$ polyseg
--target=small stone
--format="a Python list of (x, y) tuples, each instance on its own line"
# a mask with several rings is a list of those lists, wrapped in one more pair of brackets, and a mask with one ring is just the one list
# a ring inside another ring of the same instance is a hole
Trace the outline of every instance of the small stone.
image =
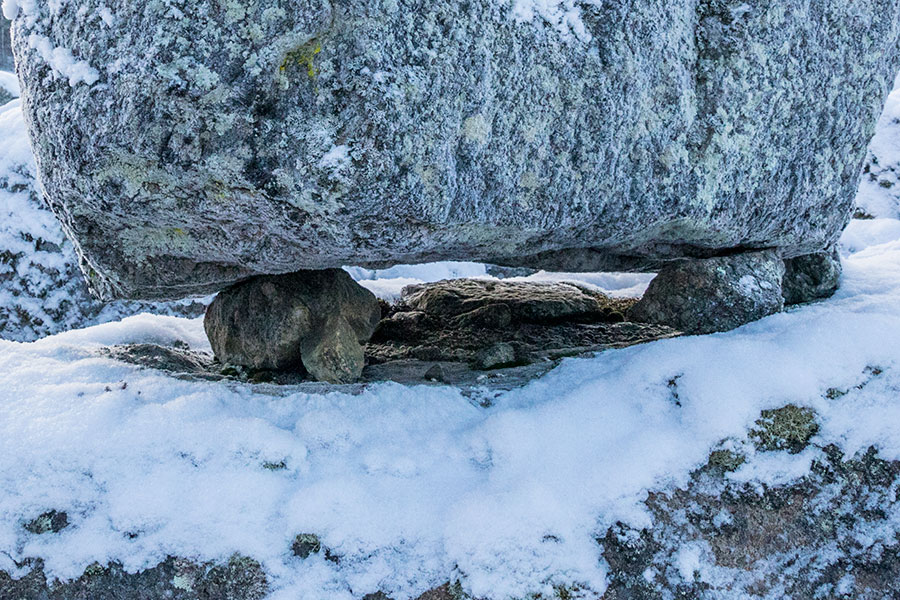
[(365, 365), (365, 355), (364, 346), (360, 343), (359, 336), (349, 322), (342, 315), (326, 321), (307, 335), (301, 344), (301, 361), (305, 368), (316, 380), (336, 384), (352, 383), (359, 378)]
[(512, 345), (504, 342), (500, 342), (495, 344), (476, 353), (474, 362), (477, 369), (486, 370), (494, 369), (515, 364), (516, 360), (516, 355), (515, 350)]
[(52, 510), (42, 514), (23, 526), (28, 532), (39, 535), (47, 533), (57, 533), (69, 526), (67, 512)]
[(445, 382), (445, 376), (442, 368), (440, 364), (434, 364), (424, 374), (423, 378), (428, 381), (438, 382), (442, 383)]
[(231, 287), (219, 294), (207, 310), (204, 326), (216, 356), (221, 363), (259, 370), (300, 370), (304, 368), (315, 378), (321, 381), (346, 383), (358, 379), (364, 365), (364, 345), (370, 338), (381, 317), (381, 309), (375, 296), (357, 283), (341, 268), (317, 271), (303, 271), (285, 275), (257, 277)]
[(831, 251), (811, 254), (785, 260), (785, 274), (783, 280), (783, 294), (787, 305), (805, 303), (830, 297), (839, 289), (842, 267), (839, 252), (835, 249)]
[(306, 559), (313, 554), (319, 553), (321, 549), (321, 542), (318, 535), (305, 533), (297, 535), (292, 545), (292, 551), (294, 555), (302, 559)]
[(702, 334), (729, 330), (783, 310), (782, 281), (784, 274), (784, 261), (773, 251), (759, 251), (713, 258), (680, 261), (667, 265), (651, 283), (643, 298), (628, 311), (630, 320), (669, 326), (688, 334)]

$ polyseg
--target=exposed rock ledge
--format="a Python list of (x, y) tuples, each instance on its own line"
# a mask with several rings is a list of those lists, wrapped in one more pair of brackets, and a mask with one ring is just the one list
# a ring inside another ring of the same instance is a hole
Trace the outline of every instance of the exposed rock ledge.
[[(620, 523), (597, 535), (597, 556), (609, 564), (609, 588), (602, 593), (580, 588), (578, 581), (558, 586), (554, 597), (532, 596), (527, 600), (571, 600), (577, 598), (612, 600), (655, 600), (661, 598), (706, 598), (797, 599), (827, 598), (882, 599), (900, 595), (900, 545), (895, 536), (900, 508), (895, 492), (900, 483), (900, 462), (883, 461), (874, 448), (856, 457), (845, 457), (836, 446), (815, 447), (809, 443), (818, 428), (813, 411), (789, 405), (777, 411), (766, 411), (744, 440), (727, 440), (711, 454), (708, 463), (694, 472), (686, 489), (651, 492), (645, 504), (653, 517), (653, 526), (639, 531)], [(262, 566), (250, 557), (235, 556), (220, 564), (203, 564), (171, 556), (152, 569), (127, 574), (119, 564), (89, 566), (81, 577), (70, 582), (48, 581), (39, 559), (25, 563), (17, 580), (0, 571), (0, 597), (27, 600), (135, 600), (172, 599), (262, 600), (269, 593), (269, 582)], [(729, 476), (748, 456), (758, 453), (786, 456), (804, 451), (815, 456), (808, 474), (779, 486), (742, 483)], [(302, 534), (293, 544), (295, 560), (325, 560), (340, 565), (342, 557), (331, 554), (313, 534)], [(465, 593), (465, 580), (454, 580), (421, 594), (417, 600), (474, 600)], [(354, 597), (366, 600), (399, 600), (377, 590), (353, 590)], [(39, 535), (56, 535), (50, 529)]]

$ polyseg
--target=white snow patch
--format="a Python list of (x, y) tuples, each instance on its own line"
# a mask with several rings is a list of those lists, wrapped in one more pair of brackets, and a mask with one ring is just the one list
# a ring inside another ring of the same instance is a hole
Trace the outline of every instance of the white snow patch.
[(19, 4), (17, 0), (3, 0), (2, 5), (2, 11), (3, 17), (9, 20), (13, 20), (18, 16), (19, 8)]
[(683, 545), (679, 550), (675, 558), (675, 565), (681, 577), (686, 581), (693, 582), (700, 571), (702, 563), (701, 559), (703, 555), (703, 545), (695, 542)]
[(36, 34), (30, 34), (28, 38), (28, 44), (30, 48), (34, 49), (55, 73), (67, 79), (71, 87), (81, 83), (92, 85), (99, 79), (99, 73), (86, 61), (76, 59), (68, 48), (55, 47), (47, 37)]
[(8, 72), (0, 71), (0, 89), (3, 89), (15, 98), (20, 97), (20, 88), (18, 79), (15, 74)]
[(868, 172), (863, 174), (856, 200), (857, 205), (872, 216), (895, 218), (900, 217), (900, 76), (895, 83), (895, 89), (889, 96), (883, 113), (877, 126), (875, 135), (869, 147)]
[[(728, 333), (667, 340), (570, 361), (526, 387), (500, 394), (491, 408), (480, 408), (454, 387), (376, 384), (354, 395), (339, 389), (323, 395), (290, 388), (184, 381), (103, 358), (95, 350), (117, 343), (182, 341), (208, 351), (201, 321), (143, 315), (26, 344), (0, 342), (0, 547), (2, 569), (27, 556), (44, 558), (50, 577), (76, 578), (89, 563), (121, 560), (130, 571), (148, 567), (170, 555), (222, 561), (236, 551), (262, 560), (277, 598), (345, 598), (379, 589), (398, 599), (412, 597), (461, 573), (470, 594), (494, 598), (552, 591), (552, 582), (582, 582), (599, 595), (605, 587), (606, 569), (594, 536), (618, 520), (639, 528), (650, 523), (642, 502), (648, 490), (682, 485), (722, 439), (741, 437), (763, 410), (791, 403), (814, 407), (821, 418), (820, 442), (836, 443), (851, 452), (877, 443), (885, 459), (900, 459), (900, 238), (847, 255), (844, 288), (831, 300), (791, 310)], [(749, 481), (779, 481), (803, 474), (816, 450), (801, 454), (757, 453), (734, 476)], [(289, 555), (292, 536), (313, 531), (343, 560), (337, 566), (318, 556), (303, 562)], [(51, 508), (68, 511), (72, 525), (57, 536), (30, 536), (20, 523)], [(690, 578), (702, 567), (703, 548), (687, 546), (679, 557), (679, 572)], [(823, 399), (831, 386), (855, 390), (837, 401)], [(678, 374), (680, 407), (672, 402), (667, 382)], [(881, 374), (861, 389), (857, 387), (873, 364)], [(286, 469), (269, 472), (261, 464), (284, 461)], [(861, 243), (867, 233), (861, 225), (854, 234)]]
[(351, 149), (346, 145), (333, 146), (320, 160), (319, 167), (326, 169), (341, 170), (350, 164), (351, 160), (349, 150)]
[[(499, 278), (489, 275), (487, 266), (479, 263), (465, 262), (438, 262), (415, 265), (399, 265), (385, 270), (370, 270), (357, 267), (345, 267), (352, 277), (378, 297), (389, 302), (396, 302), (400, 297), (403, 288), (412, 285), (451, 279), (470, 278), (489, 280), (499, 280)], [(529, 276), (517, 277), (507, 277), (502, 281), (540, 283), (569, 282), (578, 284), (614, 297), (641, 297), (655, 275), (643, 273), (557, 273), (540, 271)]]
[(531, 22), (538, 18), (555, 29), (563, 39), (576, 39), (587, 44), (593, 38), (586, 28), (581, 16), (581, 6), (602, 6), (603, 0), (513, 0), (511, 14), (512, 18), (518, 22)]

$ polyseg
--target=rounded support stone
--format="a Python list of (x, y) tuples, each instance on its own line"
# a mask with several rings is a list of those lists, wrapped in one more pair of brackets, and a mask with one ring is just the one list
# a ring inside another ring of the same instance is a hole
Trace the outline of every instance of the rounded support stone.
[(635, 321), (666, 325), (690, 334), (702, 334), (729, 330), (783, 310), (782, 281), (785, 270), (784, 262), (775, 251), (759, 251), (705, 259), (684, 260), (668, 264), (651, 283), (643, 298), (629, 310), (629, 317)]
[(785, 273), (783, 281), (783, 294), (787, 305), (806, 303), (831, 297), (839, 289), (842, 267), (839, 253), (836, 248), (828, 251), (801, 256), (791, 259), (785, 260)]
[(238, 365), (256, 369), (283, 370), (299, 370), (304, 367), (316, 380), (334, 383), (349, 383), (358, 379), (364, 366), (364, 348), (380, 319), (380, 307), (374, 295), (358, 284), (342, 269), (328, 269), (273, 276), (260, 276), (234, 285), (220, 293), (207, 310), (204, 325), (216, 358), (224, 364)]

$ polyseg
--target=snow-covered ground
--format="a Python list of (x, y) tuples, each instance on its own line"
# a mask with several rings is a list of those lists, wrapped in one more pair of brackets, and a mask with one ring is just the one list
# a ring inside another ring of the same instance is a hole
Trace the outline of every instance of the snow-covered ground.
[[(458, 576), (474, 595), (498, 598), (548, 590), (553, 583), (583, 582), (596, 592), (604, 589), (606, 568), (594, 538), (614, 522), (647, 525), (642, 502), (649, 490), (682, 485), (721, 440), (742, 437), (761, 410), (791, 403), (816, 409), (822, 426), (817, 443), (834, 442), (851, 454), (875, 443), (885, 459), (900, 459), (900, 228), (895, 220), (854, 221), (844, 239), (851, 240), (843, 286), (836, 298), (776, 315), (725, 334), (667, 340), (566, 362), (538, 381), (500, 396), (489, 409), (477, 406), (455, 388), (374, 384), (355, 396), (340, 392), (318, 395), (248, 385), (182, 381), (97, 356), (98, 348), (118, 343), (185, 341), (194, 348), (207, 349), (200, 320), (144, 315), (28, 343), (0, 342), (0, 570), (17, 572), (15, 562), (24, 557), (43, 557), (50, 575), (71, 579), (92, 562), (122, 561), (129, 570), (151, 566), (171, 555), (215, 561), (239, 552), (262, 561), (272, 580), (275, 598), (347, 598), (379, 589), (404, 599)], [(819, 451), (812, 449), (798, 455), (757, 455), (732, 477), (774, 482), (802, 474)], [(317, 555), (302, 561), (289, 553), (294, 534), (314, 532), (341, 558), (339, 566)], [(51, 509), (66, 510), (72, 525), (55, 535), (34, 536), (22, 528), (23, 521)], [(856, 391), (870, 366), (884, 371), (877, 380)], [(836, 400), (825, 397), (829, 387), (851, 391)], [(262, 465), (284, 462), (286, 468), (272, 471)], [(678, 380), (678, 404), (668, 382)]]
[(878, 124), (874, 138), (870, 145), (867, 159), (856, 202), (861, 209), (870, 215), (895, 218), (900, 217), (900, 76), (898, 76), (893, 93), (889, 97), (883, 114)]

